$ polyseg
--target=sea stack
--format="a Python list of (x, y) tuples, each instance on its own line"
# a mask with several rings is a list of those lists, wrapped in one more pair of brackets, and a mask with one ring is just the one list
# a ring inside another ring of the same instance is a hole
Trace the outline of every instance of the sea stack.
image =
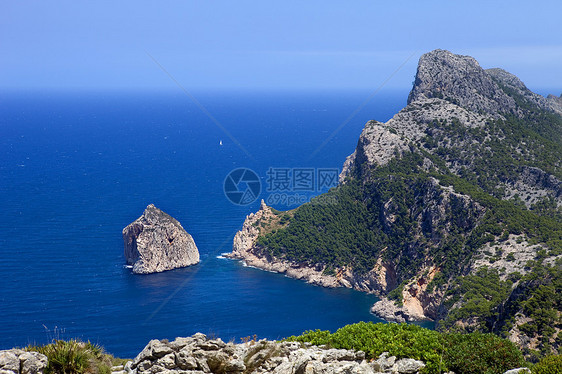
[(200, 258), (198, 250), (192, 237), (182, 226), (178, 221), (150, 203), (139, 218), (123, 229), (124, 251), (127, 264), (132, 266), (133, 274), (149, 274), (189, 266), (198, 263)]

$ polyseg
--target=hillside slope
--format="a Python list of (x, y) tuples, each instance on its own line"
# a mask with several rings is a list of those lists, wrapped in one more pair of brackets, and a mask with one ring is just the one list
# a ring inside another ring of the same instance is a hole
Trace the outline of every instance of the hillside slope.
[(349, 287), (383, 296), (372, 311), (388, 320), (403, 321), (430, 319), (437, 321), (439, 329), (493, 332), (509, 338), (530, 353), (534, 350), (551, 351), (561, 347), (562, 264), (562, 114), (559, 97), (535, 95), (516, 77), (500, 69), (483, 70), (475, 59), (440, 50), (422, 55), (407, 106), (386, 123), (369, 120), (360, 136), (356, 150), (345, 161), (338, 187), (290, 212), (278, 212), (263, 204), (258, 213), (249, 216), (235, 239), (230, 257), (244, 260), (256, 267), (286, 273), (290, 276), (328, 287)]

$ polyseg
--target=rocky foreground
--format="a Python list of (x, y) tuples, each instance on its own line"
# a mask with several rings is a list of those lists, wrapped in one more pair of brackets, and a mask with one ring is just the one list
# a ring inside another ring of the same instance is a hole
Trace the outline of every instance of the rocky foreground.
[(35, 352), (30, 352), (20, 349), (12, 349), (10, 350), (0, 351), (0, 374), (34, 374), (43, 373), (47, 367), (48, 361), (47, 357), (45, 355)]
[(177, 338), (172, 342), (152, 340), (135, 359), (127, 364), (124, 370), (127, 373), (261, 373), (326, 373), (416, 373), (425, 366), (423, 362), (410, 359), (397, 359), (384, 354), (375, 361), (367, 362), (364, 352), (338, 349), (329, 349), (292, 342), (281, 342), (264, 340), (247, 342), (240, 344), (226, 343), (219, 339), (209, 339), (203, 334), (197, 334), (187, 338)]
[[(408, 358), (398, 359), (383, 352), (376, 360), (367, 360), (364, 352), (359, 351), (313, 346), (308, 343), (282, 342), (263, 340), (258, 341), (252, 340), (240, 344), (226, 343), (219, 339), (210, 339), (203, 334), (199, 333), (187, 338), (177, 338), (171, 342), (164, 340), (151, 340), (143, 350), (123, 367), (115, 367), (112, 374), (133, 374), (148, 373), (177, 374), (230, 373), (234, 374), (267, 373), (292, 374), (327, 374), (346, 373), (367, 374), (374, 373), (413, 374), (419, 373), (425, 366), (423, 362)], [(43, 374), (47, 367), (47, 356), (34, 352), (29, 352), (19, 349), (0, 351), (0, 374)], [(508, 371), (509, 374), (528, 373), (529, 369), (521, 368)]]

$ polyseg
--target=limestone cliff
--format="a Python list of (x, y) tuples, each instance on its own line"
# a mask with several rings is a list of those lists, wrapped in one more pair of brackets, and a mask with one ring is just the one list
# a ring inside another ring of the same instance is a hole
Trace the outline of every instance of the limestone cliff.
[[(562, 283), (562, 134), (561, 99), (551, 95), (547, 99), (532, 92), (515, 76), (501, 69), (483, 69), (474, 58), (436, 49), (421, 57), (407, 106), (385, 123), (369, 121), (360, 135), (355, 151), (345, 160), (338, 188), (327, 193), (332, 205), (308, 203), (290, 212), (277, 212), (263, 204), (259, 212), (249, 216), (234, 241), (232, 258), (242, 259), (250, 265), (328, 287), (349, 287), (381, 295), (381, 300), (371, 310), (387, 320), (404, 321), (431, 319), (439, 322), (441, 327), (502, 333), (525, 348), (558, 347), (560, 342), (559, 328), (550, 329), (541, 320), (547, 314), (551, 325), (562, 315), (562, 307), (552, 292)], [(280, 225), (280, 216), (287, 216)]]
[(132, 266), (133, 273), (144, 274), (159, 272), (192, 265), (199, 262), (199, 252), (191, 235), (187, 233), (177, 220), (150, 204), (145, 210), (143, 215), (123, 229), (124, 251), (127, 264)]
[(501, 112), (516, 112), (516, 101), (504, 92), (493, 80), (491, 76), (484, 71), (473, 57), (457, 55), (445, 50), (436, 50), (423, 55), (420, 59), (413, 88), (408, 98), (408, 104), (423, 98), (441, 98), (468, 109), (474, 112), (484, 112), (495, 116)]

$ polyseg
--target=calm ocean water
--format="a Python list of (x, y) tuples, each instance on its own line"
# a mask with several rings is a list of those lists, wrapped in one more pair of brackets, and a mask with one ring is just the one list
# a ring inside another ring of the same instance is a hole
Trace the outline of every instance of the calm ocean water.
[[(249, 153), (245, 153), (185, 95), (176, 93), (5, 93), (0, 95), (0, 321), (0, 349), (47, 342), (54, 337), (83, 339), (98, 343), (117, 356), (134, 357), (151, 338), (172, 338), (202, 332), (229, 340), (256, 334), (261, 338), (281, 338), (310, 329), (336, 329), (348, 323), (378, 319), (368, 313), (376, 297), (346, 289), (324, 289), (275, 274), (244, 267), (241, 263), (216, 257), (231, 250), (233, 234), (239, 229), (246, 215), (258, 209), (259, 200), (247, 206), (232, 205), (223, 194), (223, 180), (232, 169), (250, 167), (266, 182), (268, 167), (340, 168), (344, 160), (354, 149), (364, 123), (370, 119), (385, 121), (405, 105), (406, 92), (378, 94), (311, 159), (310, 155), (358, 108), (370, 92), (309, 93), (234, 93), (216, 93), (196, 93), (197, 98)], [(201, 254), (201, 265), (147, 276), (133, 275), (124, 266), (121, 229), (141, 214), (150, 202), (178, 219), (195, 240)], [(279, 210), (296, 207), (276, 205)], [(262, 191), (261, 198), (267, 198), (267, 191)]]

